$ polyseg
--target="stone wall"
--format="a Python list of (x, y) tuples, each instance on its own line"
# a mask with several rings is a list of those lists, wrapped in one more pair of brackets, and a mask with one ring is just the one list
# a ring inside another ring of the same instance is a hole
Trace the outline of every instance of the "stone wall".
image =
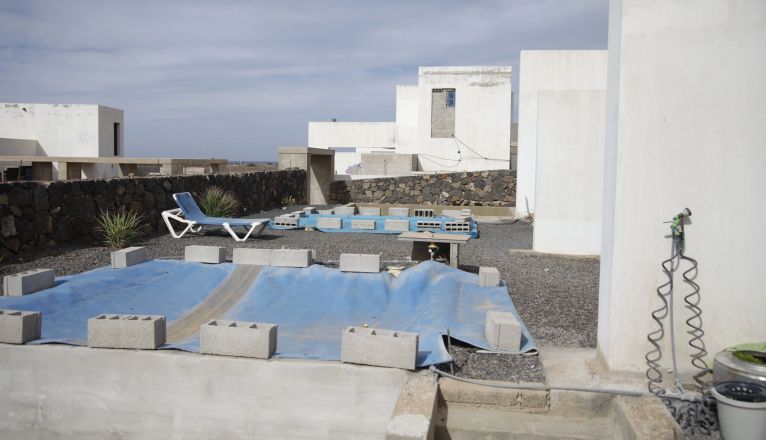
[(304, 170), (280, 171), (233, 174), (182, 176), (143, 177), (42, 182), (12, 182), (0, 184), (0, 255), (8, 256), (33, 249), (68, 243), (93, 243), (99, 240), (96, 220), (101, 211), (133, 210), (142, 214), (145, 222), (158, 232), (165, 228), (160, 215), (162, 211), (177, 207), (172, 197), (172, 193), (188, 191), (196, 195), (213, 185), (235, 193), (242, 206), (242, 214), (280, 206), (283, 196), (292, 195), (298, 203), (306, 203), (306, 175)]
[(490, 171), (462, 172), (457, 173), (354, 180), (334, 182), (331, 188), (331, 199), (337, 203), (388, 203), (462, 206), (515, 206), (516, 171), (504, 170), (492, 170)]

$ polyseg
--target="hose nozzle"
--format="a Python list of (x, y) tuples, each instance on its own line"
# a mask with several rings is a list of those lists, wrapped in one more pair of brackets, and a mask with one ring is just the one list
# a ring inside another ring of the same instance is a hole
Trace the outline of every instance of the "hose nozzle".
[(676, 215), (675, 218), (680, 219), (682, 219), (686, 217), (690, 217), (692, 214), (689, 208), (684, 208), (681, 212)]

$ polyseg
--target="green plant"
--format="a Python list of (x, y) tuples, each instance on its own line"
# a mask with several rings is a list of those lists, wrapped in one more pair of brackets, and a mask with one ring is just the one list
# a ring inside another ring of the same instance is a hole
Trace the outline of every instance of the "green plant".
[(287, 195), (283, 197), (281, 202), (283, 206), (291, 206), (296, 204), (296, 199), (291, 195)]
[(142, 216), (134, 211), (122, 212), (115, 212), (103, 211), (97, 220), (102, 234), (104, 243), (113, 248), (123, 248), (137, 239), (141, 236), (143, 231)]
[(231, 192), (226, 191), (216, 186), (211, 186), (201, 195), (200, 202), (200, 206), (205, 214), (210, 217), (233, 217), (237, 212), (240, 204), (235, 195)]

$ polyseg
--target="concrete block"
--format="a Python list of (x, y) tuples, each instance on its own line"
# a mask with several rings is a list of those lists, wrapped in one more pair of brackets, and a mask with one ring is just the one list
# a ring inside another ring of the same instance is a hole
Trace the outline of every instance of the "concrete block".
[(374, 230), (376, 227), (376, 220), (365, 220), (357, 219), (351, 221), (351, 228), (353, 229)]
[(40, 312), (9, 310), (4, 310), (0, 309), (0, 343), (17, 344), (23, 344), (41, 337), (42, 314)]
[(314, 207), (304, 207), (303, 210), (305, 214), (312, 214), (317, 212), (317, 209)]
[(388, 231), (400, 231), (404, 232), (409, 231), (409, 220), (399, 219), (386, 219), (384, 223), (384, 229)]
[(351, 216), (356, 214), (356, 207), (352, 206), (340, 206), (333, 209), (335, 215), (347, 216)]
[(119, 315), (103, 314), (88, 320), (88, 346), (102, 348), (147, 349), (155, 349), (166, 342), (166, 322), (164, 316), (154, 315)]
[(333, 215), (334, 211), (333, 209), (322, 209), (317, 211), (319, 212), (317, 213), (324, 215)]
[(53, 287), (55, 283), (55, 274), (53, 269), (35, 269), (11, 275), (5, 276), (3, 280), (4, 291), (5, 295), (12, 296), (20, 296), (30, 294), (35, 292)]
[(111, 264), (114, 269), (124, 268), (145, 262), (147, 260), (144, 247), (130, 247), (128, 248), (122, 249), (111, 253)]
[(221, 320), (212, 320), (200, 326), (200, 353), (268, 359), (275, 353), (277, 341), (277, 324)]
[(428, 371), (423, 371), (411, 376), (402, 388), (393, 412), (386, 426), (386, 440), (428, 440), (433, 438), (439, 386), (435, 374)]
[(409, 216), (409, 208), (403, 207), (389, 207), (388, 210), (388, 215), (391, 216), (401, 216), (405, 217)]
[(518, 352), (521, 345), (521, 325), (515, 316), (511, 312), (493, 311), (486, 312), (485, 323), (485, 336), (490, 345), (493, 350), (512, 352)]
[(444, 230), (447, 232), (470, 232), (470, 222), (460, 221), (458, 222), (444, 222)]
[(434, 217), (435, 215), (434, 211), (433, 209), (429, 209), (421, 208), (420, 209), (416, 208), (415, 210), (414, 208), (414, 217)]
[(290, 216), (298, 218), (300, 217), (304, 217), (306, 214), (306, 212), (302, 210), (300, 211), (295, 211), (291, 213), (290, 212)]
[(317, 228), (324, 229), (340, 229), (342, 226), (342, 222), (340, 217), (321, 217), (317, 219)]
[(312, 250), (306, 249), (274, 249), (271, 253), (270, 265), (278, 267), (309, 267), (313, 262), (313, 257)]
[(298, 227), (298, 218), (294, 216), (288, 215), (281, 215), (283, 216), (278, 216), (273, 219), (273, 223), (275, 226), (290, 227)]
[(495, 287), (499, 286), (500, 282), (500, 275), (498, 269), (493, 267), (480, 267), (479, 272), (479, 285), (482, 287)]
[(380, 216), (381, 214), (381, 209), (378, 207), (360, 207), (359, 210), (360, 215), (369, 216)]
[(443, 222), (437, 221), (433, 221), (419, 220), (417, 221), (416, 222), (416, 228), (419, 229), (441, 229), (442, 223)]
[(225, 261), (226, 251), (224, 247), (210, 246), (190, 245), (185, 247), (185, 261), (215, 264), (222, 263)]
[(241, 265), (251, 265), (268, 266), (270, 263), (272, 249), (244, 248), (234, 248), (233, 253), (233, 263)]
[(372, 254), (341, 254), (340, 257), (339, 270), (343, 272), (380, 273), (380, 255)]
[(415, 333), (404, 332), (362, 327), (350, 327), (343, 331), (342, 337), (341, 358), (342, 362), (414, 370), (417, 358), (419, 334)]

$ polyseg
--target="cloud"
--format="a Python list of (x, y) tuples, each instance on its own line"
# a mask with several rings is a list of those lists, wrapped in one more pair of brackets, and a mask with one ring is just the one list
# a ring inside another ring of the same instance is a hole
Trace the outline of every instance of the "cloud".
[(512, 65), (517, 78), (520, 49), (606, 49), (608, 0), (472, 1), (250, 1), (26, 1), (0, 4), (0, 98), (10, 102), (97, 103), (125, 109), (126, 148), (130, 156), (223, 157), (238, 160), (274, 160), (278, 145), (306, 145), (308, 121), (330, 119), (384, 121), (394, 119), (395, 84), (416, 84), (418, 65)]

